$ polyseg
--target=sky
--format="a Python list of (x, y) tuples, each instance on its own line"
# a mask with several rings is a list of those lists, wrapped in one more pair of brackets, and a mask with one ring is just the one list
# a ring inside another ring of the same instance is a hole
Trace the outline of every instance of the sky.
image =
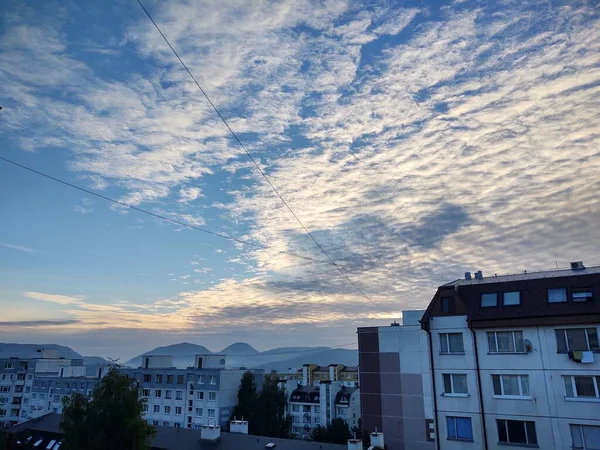
[(0, 156), (131, 206), (254, 244), (246, 245), (161, 220), (65, 186), (0, 160), (0, 341), (64, 344), (83, 354), (128, 358), (159, 345), (192, 341), (215, 351), (240, 340), (262, 350), (283, 346), (342, 345), (356, 342), (356, 327), (390, 324), (404, 310), (425, 308), (439, 285), (480, 269), (485, 275), (551, 269), (582, 259), (587, 265), (600, 265), (600, 9), (595, 1), (308, 1), (144, 1), (145, 6), (197, 80), (291, 209), (338, 266), (369, 298), (362, 296), (328, 260), (266, 181), (202, 95), (136, 1), (6, 1), (0, 19)]

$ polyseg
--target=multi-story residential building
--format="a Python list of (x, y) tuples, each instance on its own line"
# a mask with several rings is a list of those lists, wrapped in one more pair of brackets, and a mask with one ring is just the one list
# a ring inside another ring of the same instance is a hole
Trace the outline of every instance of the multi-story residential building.
[[(339, 381), (343, 383), (343, 385), (350, 387), (358, 387), (359, 383), (358, 376), (358, 368), (341, 364), (331, 364), (328, 366), (320, 366), (316, 364), (304, 364), (302, 368), (297, 371), (298, 373), (297, 379), (300, 384), (304, 386), (317, 386), (324, 381)], [(291, 379), (292, 377), (287, 378)]]
[[(234, 407), (237, 403), (237, 394), (241, 379), (247, 369), (225, 369), (227, 357), (220, 355), (196, 355), (195, 365), (186, 369), (173, 368), (170, 356), (153, 356), (144, 356), (141, 368), (133, 369), (122, 369), (121, 373), (128, 375), (139, 382), (143, 396), (146, 400), (144, 415), (149, 424), (194, 429), (200, 429), (202, 425), (219, 425), (224, 426), (228, 423)], [(258, 388), (262, 386), (264, 370), (254, 370)]]
[(309, 438), (314, 428), (318, 426), (325, 426), (336, 418), (341, 418), (351, 427), (358, 426), (360, 418), (360, 393), (358, 387), (347, 387), (340, 381), (323, 381), (317, 386), (301, 386), (293, 381), (289, 381), (287, 390), (290, 394), (288, 400), (288, 411), (292, 418), (292, 432), (295, 437), (304, 439)]
[[(421, 327), (426, 334), (427, 358), (420, 357), (424, 380), (426, 371), (432, 375), (431, 395), (422, 397), (424, 411), (432, 407), (432, 417), (425, 413), (420, 441), (435, 438), (437, 449), (463, 449), (470, 446), (487, 450), (526, 446), (547, 449), (600, 449), (600, 346), (598, 340), (600, 317), (600, 267), (584, 268), (583, 264), (575, 262), (571, 269), (488, 277), (479, 272), (473, 277), (468, 273), (461, 279), (439, 287), (421, 320)], [(384, 375), (382, 356), (387, 350), (385, 343), (379, 342), (378, 347), (360, 337), (368, 331), (363, 329), (359, 331), (359, 354), (366, 353), (367, 347), (374, 349), (372, 359), (380, 358), (380, 380)], [(414, 448), (408, 441), (396, 442), (389, 437), (393, 432), (393, 422), (383, 421), (382, 427), (389, 450)], [(363, 422), (367, 431), (374, 423), (366, 418), (382, 410), (376, 402), (368, 402), (363, 392)], [(405, 391), (405, 384), (403, 380), (399, 388), (397, 382), (384, 387), (382, 381), (380, 397), (384, 398), (396, 390)], [(371, 376), (364, 372), (364, 355), (360, 363), (363, 391)], [(399, 420), (406, 424), (406, 407), (397, 412)], [(431, 419), (437, 424), (435, 436), (431, 432)], [(386, 331), (383, 327), (376, 332), (380, 338)], [(400, 351), (399, 360), (405, 362)]]

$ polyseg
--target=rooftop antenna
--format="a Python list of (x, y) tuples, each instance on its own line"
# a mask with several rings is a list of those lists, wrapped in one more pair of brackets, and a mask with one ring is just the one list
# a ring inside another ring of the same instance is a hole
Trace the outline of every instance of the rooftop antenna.
[(557, 270), (559, 269), (557, 259), (556, 252), (555, 254), (555, 258), (556, 270)]

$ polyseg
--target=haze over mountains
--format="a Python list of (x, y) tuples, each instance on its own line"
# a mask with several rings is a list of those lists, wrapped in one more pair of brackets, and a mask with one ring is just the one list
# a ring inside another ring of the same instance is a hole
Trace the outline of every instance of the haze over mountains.
[(55, 344), (29, 344), (7, 343), (0, 343), (0, 358), (8, 358), (12, 357), (27, 358), (32, 358), (36, 356), (36, 349), (44, 348), (57, 350), (58, 356), (67, 359), (83, 359), (85, 365), (96, 364), (104, 364), (109, 362), (105, 359), (98, 356), (84, 356), (68, 347)]

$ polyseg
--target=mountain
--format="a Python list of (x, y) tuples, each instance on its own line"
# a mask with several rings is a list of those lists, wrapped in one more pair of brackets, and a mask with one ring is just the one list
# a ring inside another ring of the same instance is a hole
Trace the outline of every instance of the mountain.
[(259, 353), (258, 351), (248, 344), (246, 343), (237, 342), (237, 343), (232, 344), (227, 347), (218, 353), (230, 356), (241, 356), (254, 355)]
[(173, 366), (180, 368), (186, 368), (194, 365), (194, 357), (198, 354), (211, 354), (212, 352), (202, 345), (187, 343), (182, 343), (159, 347), (158, 347), (135, 357), (125, 363), (126, 366), (137, 367), (141, 366), (143, 356), (152, 355), (158, 355), (173, 356)]
[(269, 371), (274, 370), (280, 372), (284, 372), (293, 369), (299, 369), (305, 364), (312, 363), (320, 365), (339, 364), (343, 364), (349, 366), (358, 366), (358, 350), (354, 349), (325, 349), (317, 348), (317, 351), (313, 347), (312, 351), (303, 352), (295, 355), (291, 358), (283, 360), (269, 362), (261, 364), (258, 368), (263, 368)]
[(108, 364), (111, 363), (107, 360), (101, 357), (95, 356), (83, 356), (83, 361), (84, 365), (101, 365)]
[(103, 358), (96, 356), (83, 356), (77, 352), (68, 347), (55, 344), (28, 344), (6, 343), (0, 343), (0, 358), (18, 357), (21, 358), (32, 358), (40, 355), (36, 355), (36, 350), (41, 348), (48, 349), (53, 349), (57, 350), (58, 356), (67, 359), (83, 359), (84, 365), (99, 365), (106, 364), (109, 362)]

